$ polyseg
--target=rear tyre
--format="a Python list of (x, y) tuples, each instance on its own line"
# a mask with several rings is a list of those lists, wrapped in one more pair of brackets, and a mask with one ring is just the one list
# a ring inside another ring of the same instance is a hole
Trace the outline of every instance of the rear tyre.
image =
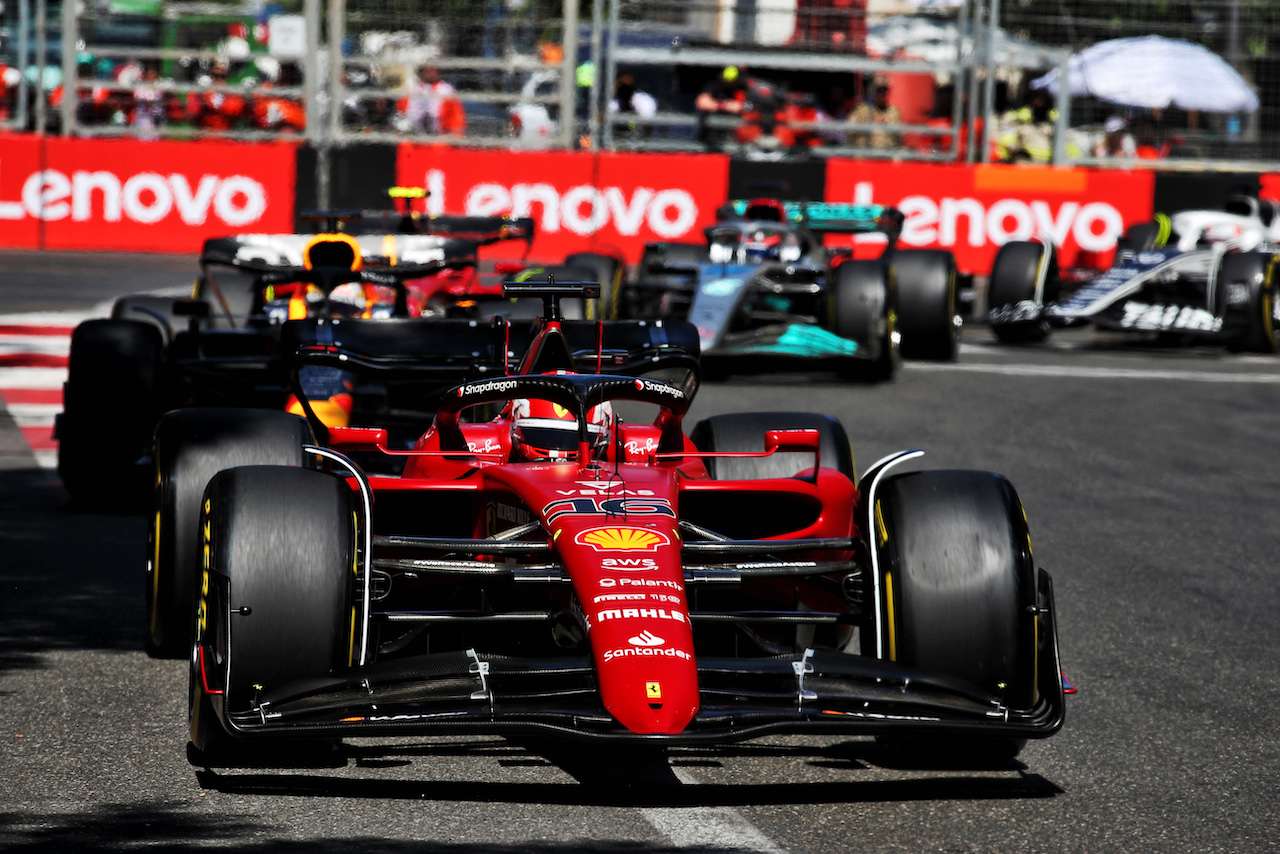
[(1280, 352), (1280, 326), (1277, 322), (1277, 306), (1276, 257), (1262, 251), (1225, 255), (1218, 275), (1215, 298), (1226, 322), (1235, 324), (1240, 330), (1239, 336), (1230, 345), (1233, 350), (1271, 354)]
[(148, 623), (147, 652), (156, 658), (181, 658), (190, 653), (192, 628), (191, 615), (201, 569), (199, 521), (202, 497), (209, 480), (222, 469), (248, 465), (304, 466), (303, 445), (312, 441), (306, 420), (285, 412), (243, 409), (197, 408), (167, 412), (155, 430), (155, 498), (150, 531), (148, 575), (144, 582)]
[[(996, 474), (972, 471), (924, 471), (888, 477), (878, 489), (874, 514), (884, 527), (873, 546), (878, 550), (880, 582), (879, 630), (870, 626), (870, 640), (878, 643), (881, 656), (907, 666), (962, 680), (1013, 708), (1030, 709), (1036, 700), (1037, 590), (1028, 529), (1020, 499), (1010, 482)], [(946, 761), (998, 762), (1014, 757), (1025, 743), (1023, 739), (962, 737), (881, 738), (884, 748), (908, 760), (929, 757)]]
[(594, 278), (600, 283), (601, 289), (599, 300), (587, 300), (586, 311), (587, 319), (599, 319), (608, 320), (618, 318), (618, 314), (623, 266), (616, 257), (595, 253), (577, 253), (568, 256), (564, 262), (567, 267), (592, 269), (595, 273)]
[(158, 326), (144, 321), (101, 319), (79, 323), (72, 335), (67, 382), (64, 388), (64, 410), (58, 421), (58, 472), (73, 501), (87, 507), (110, 500), (114, 508), (146, 502), (146, 474), (139, 461), (150, 451), (152, 432), (162, 411), (161, 378), (164, 342)]
[(842, 375), (874, 381), (891, 380), (901, 363), (895, 294), (886, 266), (877, 261), (850, 260), (836, 267), (833, 273), (831, 329), (839, 336), (853, 341), (868, 354), (869, 360), (851, 360)]
[[(791, 412), (760, 412), (717, 415), (699, 421), (689, 436), (699, 450), (711, 452), (760, 452), (764, 450), (765, 432), (769, 430), (818, 429), (821, 434), (820, 464), (824, 467), (834, 468), (852, 480), (856, 479), (853, 458), (848, 437), (842, 425), (837, 419), (822, 414)], [(714, 480), (728, 480), (790, 477), (813, 466), (812, 455), (799, 453), (776, 453), (768, 457), (707, 457), (703, 463)]]
[[(1052, 250), (1041, 243), (1033, 241), (1013, 241), (1001, 247), (994, 262), (988, 286), (987, 299), (988, 314), (992, 331), (1000, 341), (1008, 343), (1025, 343), (1044, 341), (1048, 336), (1051, 328), (1043, 315), (1043, 306), (1057, 299), (1058, 283), (1056, 257)], [(1037, 294), (1040, 267), (1048, 263), (1042, 294)], [(1017, 314), (1014, 309), (1022, 309)]]
[[(225, 470), (212, 479), (204, 496), (208, 509), (200, 525), (209, 527), (210, 581), (197, 609), (197, 631), (190, 675), (190, 759), (197, 764), (215, 764), (236, 759), (237, 745), (215, 713), (220, 705), (224, 718), (251, 711), (256, 701), (292, 681), (321, 676), (352, 663), (352, 630), (356, 552), (356, 517), (352, 491), (344, 480), (322, 472), (290, 467), (256, 466)], [(257, 752), (262, 741), (245, 742)]]
[(956, 264), (952, 252), (945, 250), (900, 250), (894, 253), (892, 261), (898, 311), (897, 328), (901, 336), (901, 350), (904, 357), (950, 361), (955, 359), (958, 353), (961, 327), (956, 307)]
[(150, 323), (156, 326), (161, 332), (164, 340), (171, 342), (176, 332), (187, 327), (188, 321), (187, 317), (180, 317), (174, 313), (174, 298), (146, 295), (130, 295), (118, 299), (113, 305), (111, 317), (118, 320), (129, 320)]

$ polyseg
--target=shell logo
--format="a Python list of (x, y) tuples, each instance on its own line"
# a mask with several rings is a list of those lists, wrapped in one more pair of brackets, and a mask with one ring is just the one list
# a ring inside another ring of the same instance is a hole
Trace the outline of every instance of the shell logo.
[(597, 551), (640, 551), (655, 552), (660, 545), (670, 545), (671, 541), (667, 535), (660, 532), (647, 529), (631, 527), (602, 527), (579, 532), (574, 541), (581, 545), (590, 545)]

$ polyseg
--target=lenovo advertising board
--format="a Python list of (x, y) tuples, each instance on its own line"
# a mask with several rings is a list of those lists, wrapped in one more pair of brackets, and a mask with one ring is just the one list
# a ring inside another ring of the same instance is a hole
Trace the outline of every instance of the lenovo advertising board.
[(569, 253), (589, 251), (616, 251), (636, 263), (647, 241), (702, 241), (702, 228), (713, 223), (716, 210), (727, 198), (729, 161), (723, 155), (610, 153), (543, 151), (513, 152), (405, 145), (399, 151), (397, 169), (399, 183), (428, 188), (427, 210), (433, 213), (530, 216), (536, 219), (536, 237), (530, 257), (545, 262), (560, 260)]
[(296, 143), (197, 142), (124, 139), (71, 139), (13, 135), (0, 139), (0, 247), (193, 253), (199, 250), (205, 238), (245, 232), (290, 232), (293, 228)]
[(1108, 266), (1117, 238), (1128, 225), (1152, 218), (1154, 175), (1149, 171), (1093, 170), (1017, 165), (976, 165), (893, 163), (831, 159), (826, 166), (826, 200), (836, 202), (878, 203), (897, 207), (906, 215), (901, 246), (952, 249), (961, 271), (982, 275), (988, 274), (998, 248), (1006, 242), (1046, 236), (1058, 247), (1062, 265)]

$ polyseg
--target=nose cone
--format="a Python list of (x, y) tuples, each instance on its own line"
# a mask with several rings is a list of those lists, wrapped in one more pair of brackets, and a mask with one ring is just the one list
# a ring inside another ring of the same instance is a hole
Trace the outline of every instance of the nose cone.
[(683, 632), (666, 630), (666, 634), (679, 637), (664, 637), (655, 633), (669, 627), (655, 625), (623, 640), (614, 648), (595, 650), (602, 700), (609, 713), (630, 731), (639, 734), (677, 734), (684, 730), (697, 712), (699, 705), (696, 664), (691, 651), (692, 639), (686, 623)]

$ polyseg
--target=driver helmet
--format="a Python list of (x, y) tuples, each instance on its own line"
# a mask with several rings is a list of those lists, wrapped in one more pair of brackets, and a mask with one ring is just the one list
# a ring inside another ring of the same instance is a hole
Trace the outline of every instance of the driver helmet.
[[(558, 404), (538, 399), (517, 399), (512, 402), (512, 446), (514, 454), (525, 461), (546, 460), (576, 460), (578, 447), (578, 424), (574, 413)], [(596, 455), (601, 455), (608, 443), (614, 421), (612, 406), (607, 402), (590, 409), (587, 414), (589, 439)]]
[(781, 234), (756, 231), (748, 235), (743, 247), (746, 260), (750, 262), (758, 262), (772, 259), (777, 257), (782, 238)]

